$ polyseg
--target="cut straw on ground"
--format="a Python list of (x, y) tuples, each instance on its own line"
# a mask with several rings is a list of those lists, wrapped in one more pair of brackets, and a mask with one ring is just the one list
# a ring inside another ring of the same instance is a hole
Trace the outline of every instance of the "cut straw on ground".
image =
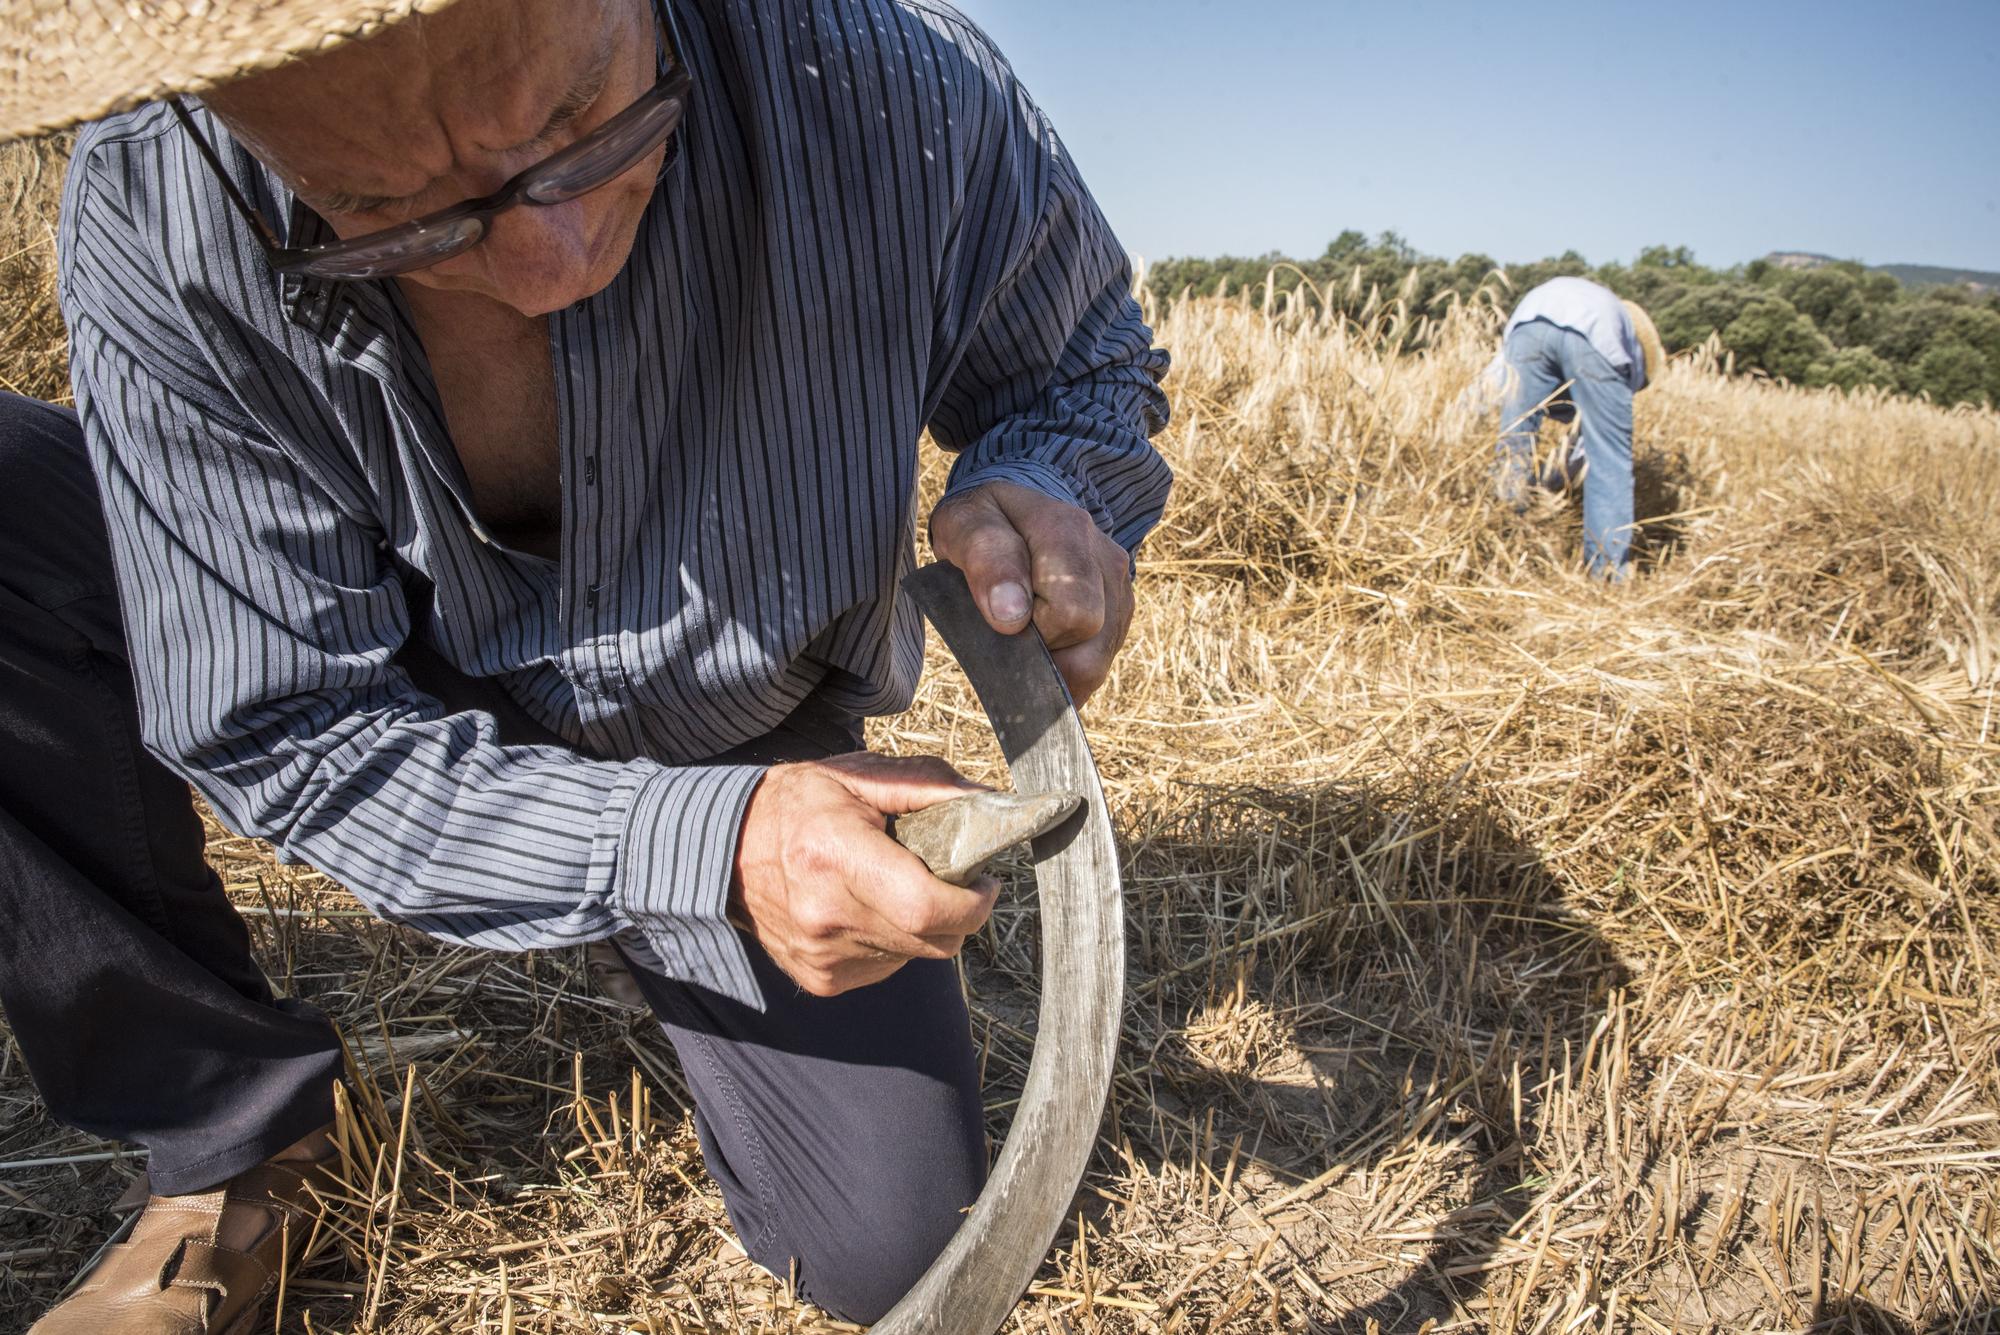
[[(1132, 642), (1086, 717), (1120, 823), (1130, 894), (1132, 997), (1101, 1147), (1011, 1332), (1734, 1331), (1988, 1331), (2000, 1300), (2000, 830), (2000, 417), (1880, 396), (1794, 391), (1684, 356), (1638, 401), (1641, 563), (1622, 587), (1581, 576), (1575, 499), (1549, 498), (1517, 516), (1488, 495), (1494, 428), (1458, 402), (1496, 343), (1498, 306), (1413, 313), (1386, 293), (1357, 321), (1204, 298), (1154, 314), (1172, 352), (1174, 504), (1142, 557)], [(580, 960), (454, 950), (369, 918), (332, 882), (215, 828), (209, 850), (277, 987), (333, 1014), (353, 1055), (339, 1132), (344, 1185), (329, 1205), (317, 1258), (287, 1274), (286, 1331), (842, 1331), (743, 1260), (697, 1148), (675, 1058), (656, 1027), (589, 993)], [(15, 1325), (59, 1293), (115, 1224), (106, 1210), (141, 1164), (45, 1119), (11, 1042), (0, 1053), (0, 1305)], [(1023, 888), (968, 948), (965, 975), (995, 1141), (1006, 1132), (1033, 1042), (1038, 920)], [(936, 650), (914, 710), (871, 729), (878, 748), (949, 755), (979, 779), (1001, 770), (965, 682)], [(10, 316), (9, 382), (57, 393), (40, 286), (11, 277)]]

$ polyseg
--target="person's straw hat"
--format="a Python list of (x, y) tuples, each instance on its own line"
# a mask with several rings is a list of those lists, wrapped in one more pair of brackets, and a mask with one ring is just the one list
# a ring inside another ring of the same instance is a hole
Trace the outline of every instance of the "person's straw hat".
[(441, 9), (452, 0), (5, 0), (0, 5), (0, 140), (29, 136), (93, 119), (176, 93), (197, 92), (372, 33), (411, 14)]
[(1642, 348), (1645, 361), (1646, 378), (1648, 387), (1664, 372), (1667, 360), (1662, 341), (1652, 320), (1643, 308), (1633, 301), (1623, 299), (1621, 303), (1629, 318)]

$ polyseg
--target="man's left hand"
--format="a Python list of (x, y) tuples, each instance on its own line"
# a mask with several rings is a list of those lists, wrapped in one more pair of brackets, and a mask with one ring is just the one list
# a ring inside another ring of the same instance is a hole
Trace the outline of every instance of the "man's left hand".
[(1101, 531), (1084, 509), (1016, 484), (996, 480), (942, 502), (931, 515), (930, 536), (935, 553), (962, 571), (985, 618), (1001, 634), (1019, 633), (1032, 621), (1041, 634), (1079, 707), (1104, 681), (1128, 631), (1133, 608), (1129, 555)]

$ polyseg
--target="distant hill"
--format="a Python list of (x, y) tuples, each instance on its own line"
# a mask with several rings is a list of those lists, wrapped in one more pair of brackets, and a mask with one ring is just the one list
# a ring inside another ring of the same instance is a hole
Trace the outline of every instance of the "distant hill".
[(1907, 286), (1914, 287), (1937, 285), (1963, 285), (1981, 292), (2000, 291), (2000, 273), (1919, 265), (1888, 264), (1873, 267), (1896, 277)]
[[(1978, 293), (2000, 291), (2000, 273), (1926, 265), (1886, 264), (1865, 266), (1874, 271), (1890, 274), (1907, 287), (1964, 286)], [(1780, 251), (1771, 253), (1764, 258), (1775, 267), (1787, 269), (1812, 269), (1836, 262), (1835, 257), (1812, 252)]]

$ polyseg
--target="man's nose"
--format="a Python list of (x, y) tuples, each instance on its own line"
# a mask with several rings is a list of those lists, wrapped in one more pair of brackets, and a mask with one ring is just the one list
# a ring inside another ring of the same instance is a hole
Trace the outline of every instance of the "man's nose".
[(435, 267), (441, 277), (455, 281), (472, 280), (496, 299), (523, 309), (539, 303), (546, 293), (571, 287), (587, 277), (589, 257), (584, 234), (581, 201), (549, 206), (518, 206), (493, 219), (484, 238), (474, 248)]

